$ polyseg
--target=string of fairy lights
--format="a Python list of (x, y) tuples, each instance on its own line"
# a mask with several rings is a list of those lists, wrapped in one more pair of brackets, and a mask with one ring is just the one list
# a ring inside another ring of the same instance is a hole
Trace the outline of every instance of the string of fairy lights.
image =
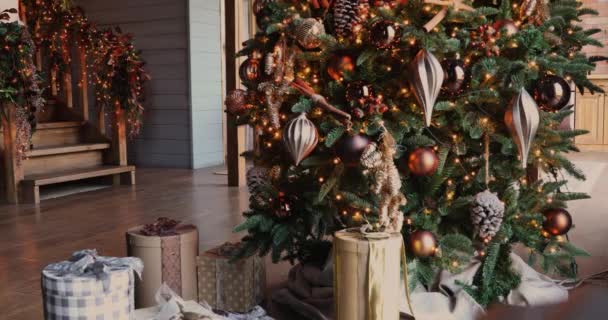
[[(42, 94), (42, 82), (33, 63), (33, 54), (35, 46), (27, 29), (16, 22), (8, 22), (0, 17), (0, 25), (3, 31), (0, 37), (0, 109), (3, 118), (9, 121), (14, 121), (16, 131), (14, 139), (16, 160), (19, 162), (25, 158), (30, 145), (31, 136), (36, 124), (35, 114), (45, 103)], [(13, 14), (17, 12), (14, 8), (0, 12), (2, 14), (9, 12)], [(12, 107), (15, 109), (14, 118), (8, 117)], [(1, 126), (4, 121), (0, 121)]]
[(72, 49), (75, 44), (79, 52), (85, 55), (86, 68), (80, 74), (78, 86), (83, 87), (83, 81), (88, 81), (95, 86), (95, 100), (98, 106), (105, 108), (106, 116), (110, 116), (110, 112), (125, 112), (131, 136), (139, 133), (142, 125), (142, 119), (145, 83), (150, 79), (144, 68), (144, 63), (139, 51), (134, 48), (132, 35), (123, 33), (119, 28), (101, 30), (88, 20), (81, 8), (68, 6), (64, 2), (51, 0), (24, 0), (25, 13), (26, 21), (33, 34), (33, 38), (35, 42), (49, 60), (52, 80), (49, 85), (57, 86), (52, 90), (58, 90), (62, 85), (62, 81), (56, 81), (60, 74), (71, 69), (73, 61), (72, 54)]
[[(379, 52), (383, 61), (375, 61), (372, 72), (387, 73), (397, 72), (410, 62), (404, 59), (432, 41), (442, 44), (448, 39), (469, 41), (469, 45), (453, 50), (434, 49), (444, 53), (458, 52), (459, 67), (469, 73), (475, 68), (481, 71), (475, 79), (476, 85), (471, 87), (471, 74), (460, 88), (442, 96), (442, 111), (477, 109), (471, 126), (481, 127), (480, 136), (491, 136), (498, 133), (507, 137), (503, 118), (504, 112), (485, 110), (487, 106), (472, 100), (477, 95), (492, 96), (504, 105), (506, 98), (504, 70), (484, 65), (481, 61), (508, 57), (510, 50), (519, 49), (519, 31), (528, 32), (528, 25), (540, 26), (529, 16), (521, 16), (510, 19), (499, 19), (492, 24), (489, 20), (470, 28), (448, 21), (430, 28), (425, 36), (421, 36), (418, 26), (444, 9), (442, 5), (429, 4), (421, 6), (423, 12), (393, 9), (407, 5), (408, 1), (361, 1), (367, 6), (375, 6), (371, 10), (361, 5), (358, 18), (359, 25), (354, 25), (351, 36), (343, 37), (334, 33), (328, 50), (309, 50), (301, 41), (297, 32), (298, 20), (315, 20), (311, 6), (319, 9), (319, 2), (311, 1), (291, 1), (284, 9), (284, 20), (274, 24), (263, 14), (257, 15), (260, 31), (247, 47), (255, 51), (243, 51), (248, 57), (241, 67), (240, 74), (249, 90), (247, 94), (252, 96), (242, 108), (226, 108), (243, 123), (249, 123), (260, 135), (260, 145), (264, 154), (279, 154), (284, 133), (281, 129), (290, 117), (290, 110), (279, 110), (280, 127), (275, 126), (270, 117), (270, 108), (255, 94), (257, 82), (265, 81), (260, 51), (267, 52), (278, 51), (267, 44), (274, 38), (292, 37), (303, 51), (293, 65), (295, 78), (307, 83), (318, 93), (328, 95), (332, 85), (345, 88), (348, 102), (364, 101), (375, 106), (382, 105), (374, 111), (391, 118), (395, 124), (404, 126), (421, 125), (417, 119), (411, 120), (411, 115), (419, 115), (423, 120), (425, 112), (415, 100), (413, 91), (407, 82), (395, 77), (395, 81), (382, 88), (370, 83), (363, 84), (366, 95), (349, 97), (349, 88), (363, 81), (346, 73), (360, 73), (358, 58), (370, 51)], [(444, 198), (449, 204), (482, 183), (485, 176), (486, 186), (501, 177), (482, 173), (486, 166), (476, 152), (450, 152), (446, 162), (456, 168), (444, 185)], [(431, 125), (423, 134), (436, 142), (430, 149), (433, 154), (439, 154), (447, 148), (456, 148), (460, 145), (476, 147), (466, 132), (457, 126), (453, 127), (439, 115), (430, 121)], [(556, 129), (560, 124), (549, 116), (543, 118), (541, 132), (531, 144), (530, 163), (550, 173), (559, 160), (557, 151), (546, 147), (549, 139), (541, 134), (545, 128)], [(364, 222), (368, 214), (375, 213), (375, 208), (368, 206), (356, 207), (351, 204), (345, 191), (332, 188), (330, 196), (342, 217), (357, 222)], [(508, 218), (522, 221), (517, 225), (525, 225), (551, 241), (564, 242), (564, 237), (544, 229), (542, 218), (533, 210), (524, 214), (520, 213)], [(340, 105), (341, 109), (349, 109), (353, 122), (345, 126), (347, 131), (365, 134), (375, 120), (366, 117), (372, 111), (356, 113), (363, 103), (359, 103), (357, 107)], [(529, 73), (540, 80), (556, 75), (547, 59), (532, 56), (525, 62)], [(314, 178), (320, 188), (331, 180), (332, 167), (344, 166), (348, 160), (341, 157), (336, 149), (336, 154), (327, 160), (327, 165), (316, 171)], [(563, 56), (571, 60), (579, 58), (576, 44), (550, 47), (540, 55), (558, 58)], [(440, 214), (438, 208), (426, 205), (405, 217), (405, 225), (416, 225), (413, 216), (431, 216)], [(307, 116), (318, 125), (327, 119), (328, 111), (314, 104), (305, 110)], [(553, 194), (546, 194), (540, 181), (536, 204), (538, 208), (549, 207), (555, 200)], [(389, 38), (377, 38), (373, 32), (377, 24), (390, 29)], [(519, 184), (526, 188), (537, 186), (529, 181), (523, 169)], [(569, 36), (578, 31), (568, 27), (563, 33), (563, 42), (577, 41)], [(559, 74), (567, 82), (573, 80), (574, 73), (565, 70)], [(541, 109), (548, 113), (557, 111), (564, 107), (546, 107), (539, 101)], [(273, 1), (256, 1), (259, 10)], [(330, 134), (326, 131), (317, 138), (322, 144)], [(502, 141), (492, 138), (492, 144), (495, 150)], [(497, 240), (487, 237), (479, 240), (486, 244)], [(518, 12), (520, 4), (514, 3), (511, 10)], [(476, 254), (484, 256), (484, 249), (479, 249)], [(547, 26), (548, 34), (556, 31)], [(270, 69), (274, 70), (278, 66), (273, 62)], [(478, 146), (483, 149), (484, 145), (481, 141)], [(295, 108), (294, 113), (303, 111)], [(494, 168), (492, 174), (500, 171)]]

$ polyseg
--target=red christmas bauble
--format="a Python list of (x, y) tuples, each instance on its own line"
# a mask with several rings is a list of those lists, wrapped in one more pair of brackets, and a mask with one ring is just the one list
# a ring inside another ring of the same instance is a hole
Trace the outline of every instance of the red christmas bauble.
[(543, 230), (554, 236), (564, 235), (571, 229), (572, 225), (572, 218), (569, 212), (562, 208), (552, 208), (554, 209), (549, 209), (543, 212), (545, 219), (543, 225)]
[(432, 175), (438, 170), (439, 160), (434, 150), (430, 148), (418, 148), (411, 153), (408, 159), (408, 167), (412, 173), (417, 176), (428, 176)]
[(239, 69), (239, 74), (242, 80), (252, 82), (257, 82), (260, 80), (262, 72), (261, 67), (260, 60), (250, 58), (245, 60), (241, 65)]
[(437, 250), (438, 244), (437, 240), (434, 234), (429, 231), (420, 230), (412, 233), (409, 237), (408, 245), (411, 252), (418, 257), (429, 257), (434, 256)]
[(341, 160), (345, 165), (350, 166), (358, 166), (360, 162), (361, 157), (365, 149), (371, 142), (367, 136), (358, 134), (359, 135), (348, 135), (341, 139), (338, 143), (336, 147), (336, 151)]
[(345, 74), (349, 74), (353, 73), (355, 69), (355, 65), (354, 60), (350, 55), (343, 54), (341, 55), (336, 55), (330, 58), (327, 64), (327, 72), (330, 77), (335, 80), (338, 81), (342, 80)]

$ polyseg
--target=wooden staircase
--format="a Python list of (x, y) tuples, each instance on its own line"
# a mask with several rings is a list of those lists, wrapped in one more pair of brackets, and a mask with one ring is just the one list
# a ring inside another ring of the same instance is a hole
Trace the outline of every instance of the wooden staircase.
[[(26, 159), (15, 166), (15, 173), (6, 172), (14, 175), (13, 182), (7, 182), (7, 198), (10, 202), (39, 203), (41, 199), (40, 194), (40, 187), (79, 180), (97, 178), (103, 182), (115, 185), (135, 183), (135, 167), (126, 164), (126, 142), (124, 136), (124, 128), (120, 128), (120, 123), (114, 126), (113, 139), (106, 137), (99, 129), (83, 119), (70, 108), (60, 103), (55, 99), (51, 99), (42, 113), (38, 115), (38, 123), (36, 131), (33, 135), (31, 148), (26, 154)], [(5, 130), (4, 135), (11, 134)], [(5, 145), (4, 150), (11, 149)], [(14, 184), (13, 189), (8, 184)]]
[[(51, 49), (50, 44), (45, 42), (39, 44), (32, 57), (40, 77), (44, 77), (45, 90), (47, 105), (36, 113), (37, 127), (31, 139), (31, 148), (25, 153), (25, 159), (18, 153), (16, 120), (16, 110), (14, 105), (2, 106), (5, 116), (0, 116), (0, 190), (0, 203), (4, 195), (8, 203), (40, 203), (40, 187), (81, 180), (92, 179), (114, 185), (124, 184), (135, 185), (135, 167), (127, 164), (127, 124), (124, 106), (118, 101), (120, 97), (115, 97), (94, 85), (95, 77), (89, 72), (97, 72), (93, 65), (100, 62), (86, 52), (88, 47), (80, 45), (78, 40), (87, 38), (88, 32), (79, 30), (67, 30), (65, 48), (61, 47), (62, 60), (68, 65), (61, 68), (52, 54), (57, 48)], [(27, 25), (27, 8), (20, 3), (20, 19)], [(39, 22), (32, 27), (34, 33), (39, 28), (44, 28), (44, 24)], [(106, 123), (106, 113), (111, 114), (111, 123)], [(104, 91), (102, 100), (99, 90)], [(129, 81), (122, 78), (118, 81)]]

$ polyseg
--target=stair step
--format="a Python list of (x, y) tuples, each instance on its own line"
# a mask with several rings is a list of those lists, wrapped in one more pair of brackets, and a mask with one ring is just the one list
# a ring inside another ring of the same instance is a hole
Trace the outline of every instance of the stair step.
[(76, 145), (82, 143), (82, 134), (81, 134), (83, 122), (81, 121), (57, 121), (55, 122), (44, 122), (38, 123), (37, 128), (32, 137), (32, 144), (34, 149), (65, 146), (66, 145)]
[(65, 146), (49, 147), (37, 148), (30, 150), (26, 153), (26, 156), (31, 158), (34, 157), (40, 157), (44, 156), (53, 155), (73, 153), (100, 150), (110, 149), (110, 143), (87, 143), (85, 144), (69, 145)]
[(48, 122), (38, 123), (36, 127), (37, 130), (60, 129), (63, 128), (74, 128), (82, 126), (84, 122), (80, 121), (60, 121), (58, 122)]
[(25, 184), (31, 186), (41, 186), (60, 183), (79, 180), (113, 175), (135, 171), (135, 166), (101, 166), (98, 167), (65, 171), (48, 174), (25, 176), (24, 181)]

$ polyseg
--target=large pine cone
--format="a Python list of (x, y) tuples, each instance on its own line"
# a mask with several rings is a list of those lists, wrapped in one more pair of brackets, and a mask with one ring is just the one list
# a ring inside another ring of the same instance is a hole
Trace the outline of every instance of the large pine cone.
[(505, 208), (504, 203), (498, 198), (496, 194), (487, 190), (477, 194), (474, 199), (473, 206), (471, 209), (471, 219), (476, 231), (480, 238), (485, 239), (494, 237), (500, 228), (503, 220)]
[(361, 22), (360, 16), (368, 7), (368, 0), (336, 0), (334, 7), (334, 26), (336, 35), (343, 37), (351, 36), (354, 26)]

